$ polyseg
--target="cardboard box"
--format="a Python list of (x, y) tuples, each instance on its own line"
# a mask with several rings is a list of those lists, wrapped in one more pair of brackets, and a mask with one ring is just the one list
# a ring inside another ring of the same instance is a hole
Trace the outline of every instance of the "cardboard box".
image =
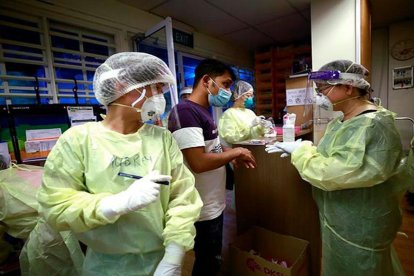
[[(309, 264), (307, 250), (309, 244), (307, 241), (290, 236), (278, 234), (259, 227), (254, 227), (242, 235), (236, 238), (236, 241), (230, 244), (230, 267), (231, 275), (279, 275), (277, 276), (309, 275)], [(288, 269), (282, 266), (265, 260), (271, 258), (281, 261), (286, 261), (288, 264)], [(248, 253), (252, 250), (256, 251), (259, 255)]]
[[(287, 112), (290, 113), (295, 113), (296, 117), (295, 126), (310, 125), (311, 125), (310, 122), (313, 118), (313, 105), (296, 105), (292, 106), (287, 106)], [(290, 78), (286, 80), (286, 90), (293, 89), (306, 89), (307, 85), (307, 76), (304, 76), (300, 77)], [(304, 112), (306, 107), (307, 108), (306, 112)], [(303, 116), (306, 115), (305, 117)]]

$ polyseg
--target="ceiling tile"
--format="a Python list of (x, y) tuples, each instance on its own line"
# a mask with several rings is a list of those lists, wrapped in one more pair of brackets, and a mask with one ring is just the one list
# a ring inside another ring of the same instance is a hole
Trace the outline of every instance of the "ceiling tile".
[(310, 9), (310, 0), (287, 0), (290, 4), (298, 10)]
[(399, 21), (408, 20), (414, 20), (414, 0), (393, 0), (391, 5), (390, 0), (377, 0), (372, 2), (372, 21), (373, 27), (379, 27), (388, 26), (388, 25)]
[(224, 37), (222, 39), (232, 43), (237, 45), (237, 46), (251, 50), (254, 50), (260, 47), (261, 47), (274, 44), (274, 43), (273, 39), (251, 28), (246, 29), (230, 33)]
[(144, 0), (118, 0), (123, 3), (137, 8), (142, 10), (149, 11), (154, 7), (155, 7), (164, 2), (166, 1), (164, 0), (150, 0), (152, 1)]
[(293, 13), (295, 10), (291, 6), (286, 0), (264, 0), (260, 1), (242, 0), (238, 0), (236, 5), (234, 1), (212, 0), (206, 0), (206, 2), (210, 3), (229, 13), (233, 16), (251, 25), (255, 25), (264, 22)]
[[(297, 14), (292, 15), (288, 16), (271, 21), (264, 24), (260, 24), (256, 26), (258, 29), (272, 37), (277, 43), (289, 43), (309, 39), (311, 33), (310, 26), (310, 22), (305, 21), (301, 15)], [(288, 28), (285, 26), (289, 26)]]
[(247, 27), (247, 25), (232, 17), (204, 1), (180, 0), (172, 0), (174, 1), (169, 1), (152, 10), (152, 12), (164, 17), (169, 16), (193, 27), (198, 31), (217, 37), (219, 36), (235, 30), (239, 30)]

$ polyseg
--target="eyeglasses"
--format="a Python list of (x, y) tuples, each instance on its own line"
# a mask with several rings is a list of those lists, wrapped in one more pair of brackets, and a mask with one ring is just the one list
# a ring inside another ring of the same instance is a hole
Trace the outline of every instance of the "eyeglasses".
[(320, 87), (316, 87), (315, 90), (318, 94), (323, 94), (322, 92), (334, 86), (335, 85), (327, 85)]

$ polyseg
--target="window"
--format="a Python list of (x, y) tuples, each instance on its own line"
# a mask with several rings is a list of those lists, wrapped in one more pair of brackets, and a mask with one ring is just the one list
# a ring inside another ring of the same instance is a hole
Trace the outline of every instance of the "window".
[[(42, 96), (42, 102), (47, 102), (51, 95), (50, 90), (47, 84), (47, 74), (46, 70), (47, 64), (45, 57), (44, 35), (42, 31), (40, 20), (33, 18), (21, 18), (17, 19), (0, 14), (0, 89), (1, 103), (5, 103), (6, 98), (11, 99), (11, 104), (28, 103), (35, 103), (35, 95), (34, 86), (39, 87), (39, 92)], [(38, 83), (35, 82), (35, 76), (38, 76)]]
[(50, 32), (51, 47), (56, 84), (57, 95), (60, 103), (74, 103), (74, 90), (77, 90), (80, 103), (98, 103), (94, 97), (92, 84), (94, 73), (97, 67), (105, 61), (107, 57), (115, 53), (114, 39), (108, 36), (87, 30), (77, 29), (56, 22), (50, 21)]
[(244, 69), (237, 67), (232, 67), (238, 79), (241, 80), (245, 81), (249, 83), (254, 86), (254, 74), (253, 70), (248, 69)]
[(94, 72), (99, 65), (105, 61), (107, 57), (115, 53), (114, 36), (64, 24), (44, 18), (28, 17), (22, 16), (18, 18), (11, 17), (0, 12), (0, 104), (8, 103), (17, 104), (36, 103), (36, 92), (34, 87), (38, 87), (41, 103), (75, 103), (74, 91), (77, 91), (79, 103), (98, 103), (94, 97), (92, 84)]

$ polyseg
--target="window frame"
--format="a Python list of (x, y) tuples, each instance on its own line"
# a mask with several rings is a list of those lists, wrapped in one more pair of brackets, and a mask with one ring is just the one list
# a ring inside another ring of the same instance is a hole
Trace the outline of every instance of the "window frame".
[[(0, 38), (0, 97), (5, 99), (6, 104), (12, 104), (12, 99), (19, 97), (29, 99), (36, 99), (36, 94), (32, 85), (28, 85), (16, 86), (10, 85), (10, 81), (26, 81), (34, 82), (35, 78), (31, 76), (14, 76), (9, 74), (6, 70), (6, 63), (31, 64), (43, 67), (45, 77), (38, 77), (39, 82), (43, 85), (39, 87), (41, 99), (45, 100), (49, 103), (60, 103), (63, 98), (67, 98), (74, 99), (73, 88), (59, 88), (60, 84), (75, 83), (73, 79), (63, 78), (58, 78), (57, 74), (59, 69), (72, 69), (81, 71), (82, 79), (77, 79), (77, 84), (79, 88), (77, 90), (79, 100), (87, 103), (96, 101), (93, 90), (89, 72), (95, 72), (96, 68), (108, 57), (117, 52), (117, 36), (116, 32), (109, 33), (104, 30), (90, 29), (90, 26), (84, 27), (79, 26), (70, 22), (68, 23), (44, 16), (24, 15), (11, 11), (0, 10), (0, 15), (14, 19), (31, 22), (38, 27), (30, 26), (2, 18), (0, 20), (0, 24), (6, 26), (24, 30), (38, 32), (39, 36), (39, 44), (29, 43), (15, 40), (11, 40)], [(57, 47), (52, 45), (52, 36), (55, 37), (71, 39), (77, 41), (79, 47), (79, 51), (75, 51)], [(91, 45), (101, 45), (107, 48), (108, 55), (86, 52), (84, 48), (85, 43), (91, 43)], [(39, 49), (42, 53), (32, 53), (28, 50), (4, 49), (3, 44), (14, 46), (28, 47), (34, 49)], [(80, 56), (79, 60), (75, 61), (69, 58), (55, 58), (56, 53), (70, 54)], [(87, 60), (88, 57), (102, 60), (102, 62), (95, 62)], [(7, 54), (24, 56), (17, 58), (5, 57)], [(40, 60), (33, 60), (23, 57), (32, 57)], [(13, 90), (18, 90), (18, 93), (13, 93)]]

